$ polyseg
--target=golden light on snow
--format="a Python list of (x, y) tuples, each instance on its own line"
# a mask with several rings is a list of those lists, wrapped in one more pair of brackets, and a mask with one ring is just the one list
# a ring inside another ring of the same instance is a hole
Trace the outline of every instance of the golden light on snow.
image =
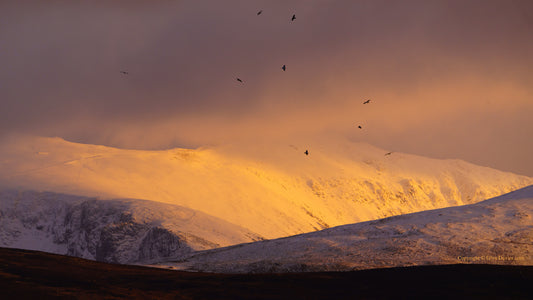
[(171, 269), (226, 272), (331, 271), (413, 265), (465, 263), (478, 257), (503, 257), (506, 263), (527, 264), (530, 245), (533, 177), (533, 77), (532, 0), (408, 1), (299, 1), (216, 1), (31, 1), (0, 1), (0, 246), (38, 250), (122, 264), (160, 264)]
[[(242, 147), (238, 144), (196, 149), (175, 149), (160, 151), (126, 150), (101, 146), (71, 143), (58, 138), (37, 138), (27, 137), (12, 140), (0, 148), (0, 154), (3, 159), (0, 178), (3, 187), (46, 190), (106, 199), (113, 198), (149, 199), (154, 201), (178, 205), (202, 212), (247, 229), (266, 238), (276, 238), (341, 225), (418, 211), (477, 202), (533, 183), (530, 178), (476, 166), (460, 161), (435, 160), (399, 153), (385, 155), (387, 151), (364, 144), (358, 144), (336, 139), (319, 142), (297, 141), (292, 144), (281, 142), (273, 147), (271, 143)], [(306, 149), (310, 155), (303, 154)]]

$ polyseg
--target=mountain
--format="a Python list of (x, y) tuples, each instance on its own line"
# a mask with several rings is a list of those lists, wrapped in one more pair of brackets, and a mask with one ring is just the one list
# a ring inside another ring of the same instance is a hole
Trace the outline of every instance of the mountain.
[(395, 152), (389, 155), (387, 151), (364, 144), (359, 144), (339, 139), (328, 140), (308, 139), (263, 143), (234, 144), (195, 149), (175, 149), (159, 151), (126, 150), (109, 147), (68, 142), (59, 138), (20, 137), (3, 140), (0, 146), (0, 187), (21, 190), (48, 191), (104, 199), (144, 199), (180, 206), (218, 218), (268, 239), (283, 237), (343, 225), (431, 209), (474, 203), (533, 184), (532, 178), (473, 165), (459, 160), (437, 160)]
[(199, 271), (234, 273), (292, 272), (311, 271), (342, 271), (388, 267), (466, 263), (480, 263), (522, 265), (533, 265), (533, 185), (505, 195), (474, 204), (415, 213), (355, 224), (341, 226), (320, 231), (291, 237), (239, 245), (195, 253), (189, 257), (176, 262), (161, 263), (160, 266)]
[(0, 246), (44, 251), (113, 263), (145, 263), (173, 258), (179, 258), (191, 252), (257, 240), (262, 237), (241, 227), (212, 216), (180, 206), (143, 200), (125, 199), (100, 200), (84, 197), (47, 192), (4, 190), (0, 192)]

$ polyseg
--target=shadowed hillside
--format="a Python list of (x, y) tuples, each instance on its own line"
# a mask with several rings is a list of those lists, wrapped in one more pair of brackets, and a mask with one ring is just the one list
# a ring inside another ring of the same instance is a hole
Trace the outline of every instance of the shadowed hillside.
[(101, 263), (77, 258), (24, 250), (0, 248), (0, 287), (4, 299), (41, 298), (98, 298), (117, 299), (121, 298), (196, 299), (350, 299), (361, 298), (365, 299), (410, 298), (421, 298), (516, 299), (527, 299), (532, 295), (533, 267), (520, 266), (466, 265), (450, 265), (383, 269), (348, 272), (238, 275), (205, 273), (191, 273), (142, 267)]

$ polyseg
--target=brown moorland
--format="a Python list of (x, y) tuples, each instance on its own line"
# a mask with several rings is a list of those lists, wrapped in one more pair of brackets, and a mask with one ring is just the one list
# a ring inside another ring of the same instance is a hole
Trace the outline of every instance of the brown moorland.
[(138, 266), (109, 264), (72, 257), (18, 249), (0, 248), (0, 289), (3, 299), (32, 299), (63, 298), (90, 299), (98, 298), (115, 299), (127, 298), (132, 299), (381, 299), (394, 298), (398, 299), (427, 298), (508, 299), (530, 299), (533, 294), (533, 266), (476, 265), (472, 264), (406, 267), (343, 272), (269, 274), (224, 274), (184, 272)]

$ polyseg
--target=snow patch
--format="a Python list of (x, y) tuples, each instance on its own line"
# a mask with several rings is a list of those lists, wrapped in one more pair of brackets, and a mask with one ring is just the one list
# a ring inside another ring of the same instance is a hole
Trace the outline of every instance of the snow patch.
[(259, 235), (214, 217), (182, 207), (142, 200), (124, 199), (102, 200), (56, 193), (14, 190), (1, 190), (0, 195), (0, 246), (44, 251), (115, 263), (144, 263), (165, 258), (178, 258), (197, 250), (202, 250), (263, 239)]
[(158, 266), (187, 270), (232, 273), (326, 271), (343, 271), (374, 268), (434, 264), (479, 263), (529, 265), (533, 265), (533, 226), (529, 218), (533, 213), (533, 185), (514, 192), (475, 204), (415, 213), (355, 224), (345, 225), (291, 237), (239, 245), (193, 253), (188, 257), (178, 261), (160, 262)]

